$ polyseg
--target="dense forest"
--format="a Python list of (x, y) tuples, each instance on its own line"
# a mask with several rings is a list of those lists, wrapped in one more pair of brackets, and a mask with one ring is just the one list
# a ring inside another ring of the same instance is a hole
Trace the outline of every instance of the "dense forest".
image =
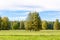
[(50, 21), (43, 20), (45, 21), (41, 20), (41, 19), (38, 12), (30, 12), (28, 15), (28, 16), (25, 21), (9, 21), (9, 18), (7, 17), (0, 17), (0, 30), (35, 30), (33, 31), (42, 30), (59, 30), (60, 28), (60, 23), (58, 19), (57, 18), (55, 22), (53, 21), (54, 22)]

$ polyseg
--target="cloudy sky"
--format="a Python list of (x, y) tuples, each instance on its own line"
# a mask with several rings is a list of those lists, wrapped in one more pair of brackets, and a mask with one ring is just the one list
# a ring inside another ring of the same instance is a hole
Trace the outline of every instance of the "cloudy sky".
[(3, 16), (7, 16), (10, 20), (25, 20), (29, 12), (31, 12), (35, 11), (39, 12), (40, 16), (42, 20), (53, 21), (56, 19), (59, 19), (60, 21), (60, 0), (0, 0), (0, 16), (5, 17)]

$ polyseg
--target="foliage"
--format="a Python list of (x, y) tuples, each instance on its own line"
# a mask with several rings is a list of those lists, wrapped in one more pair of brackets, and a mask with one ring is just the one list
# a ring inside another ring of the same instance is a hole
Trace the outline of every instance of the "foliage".
[(14, 29), (19, 29), (19, 22), (15, 21), (11, 23), (11, 28)]
[(20, 29), (25, 29), (24, 25), (24, 21), (20, 21)]
[(48, 24), (47, 21), (43, 21), (42, 24), (42, 29), (45, 30), (48, 28)]
[[(43, 29), (46, 30), (44, 29), (49, 29), (53, 30), (51, 29), (58, 30), (60, 29), (60, 23), (58, 19), (57, 18), (55, 22), (53, 21), (54, 22), (50, 21), (45, 21), (41, 20), (40, 16), (38, 12), (30, 12), (27, 17), (26, 20), (22, 21), (10, 21), (8, 17), (0, 17), (0, 30), (6, 30), (10, 29), (8, 30), (13, 29), (15, 30), (16, 28), (17, 30), (21, 29), (22, 31), (22, 29), (27, 30), (34, 30), (34, 31)], [(43, 22), (42, 23), (42, 21), (43, 21)]]
[(54, 21), (54, 28), (53, 26), (54, 30), (56, 30), (60, 29), (59, 20), (57, 18), (55, 23)]
[(28, 18), (27, 16), (26, 24), (28, 25), (24, 26), (28, 28), (26, 29), (35, 30), (39, 30), (41, 27), (41, 20), (38, 12), (32, 12), (34, 13), (29, 13)]
[(9, 21), (8, 17), (4, 17), (0, 20), (2, 20), (1, 25), (1, 29), (5, 30), (9, 29)]
[(48, 24), (48, 29), (53, 30), (53, 26), (54, 22), (49, 21)]
[(0, 31), (1, 29), (1, 16), (0, 18)]

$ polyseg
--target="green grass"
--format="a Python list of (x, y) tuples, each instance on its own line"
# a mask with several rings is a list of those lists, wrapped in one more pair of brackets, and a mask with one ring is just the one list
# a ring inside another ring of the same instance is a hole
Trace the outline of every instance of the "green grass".
[(35, 31), (31, 31), (19, 30), (1, 30), (0, 33), (0, 40), (60, 40), (60, 30), (45, 30)]
[(20, 35), (22, 36), (0, 36), (0, 40), (60, 40), (60, 36), (54, 36), (50, 35), (46, 36), (48, 35), (44, 36), (43, 35), (41, 36), (36, 36), (38, 35), (33, 36), (29, 35), (29, 36), (24, 35), (26, 36)]
[(60, 35), (60, 30), (45, 30), (35, 31), (31, 31), (19, 30), (1, 30), (0, 33), (0, 35)]

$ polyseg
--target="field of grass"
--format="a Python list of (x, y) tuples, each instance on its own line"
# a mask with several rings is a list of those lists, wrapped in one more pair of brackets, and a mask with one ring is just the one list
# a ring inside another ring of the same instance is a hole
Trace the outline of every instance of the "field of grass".
[(1, 30), (0, 33), (0, 40), (60, 40), (60, 30), (42, 30), (38, 31), (34, 32), (36, 31), (31, 31), (19, 30)]
[(0, 33), (0, 35), (60, 35), (60, 30), (44, 30), (36, 31), (32, 31), (20, 30), (1, 30)]
[(0, 40), (60, 40), (60, 36), (56, 36), (48, 35), (49, 36), (45, 35), (46, 36), (42, 35), (43, 36), (39, 35), (41, 36), (35, 35), (36, 36), (28, 35), (29, 36), (25, 35), (26, 36), (20, 35), (22, 36), (0, 36)]

